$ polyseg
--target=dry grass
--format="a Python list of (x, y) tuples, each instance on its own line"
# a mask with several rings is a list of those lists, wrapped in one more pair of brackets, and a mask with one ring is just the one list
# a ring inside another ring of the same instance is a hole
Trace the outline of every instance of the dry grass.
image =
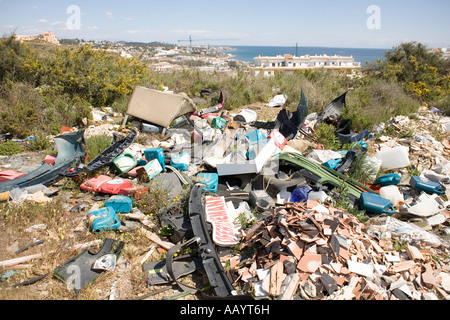
[[(153, 243), (137, 230), (125, 232), (113, 231), (106, 231), (96, 234), (90, 232), (83, 222), (87, 211), (77, 212), (71, 212), (70, 208), (77, 203), (86, 202), (93, 205), (91, 198), (93, 194), (76, 190), (78, 186), (74, 184), (74, 190), (64, 189), (51, 202), (43, 204), (24, 202), (19, 205), (15, 205), (11, 202), (0, 203), (0, 240), (4, 245), (0, 247), (0, 261), (42, 253), (41, 257), (31, 260), (15, 267), (19, 271), (5, 281), (0, 282), (0, 300), (108, 300), (113, 292), (116, 299), (132, 299), (143, 295), (160, 288), (160, 286), (148, 286), (146, 282), (146, 276), (141, 267), (141, 261), (150, 249)], [(65, 283), (53, 276), (53, 270), (66, 261), (81, 253), (83, 249), (75, 246), (97, 240), (98, 243), (88, 248), (91, 252), (96, 252), (100, 248), (102, 241), (107, 238), (123, 241), (125, 245), (114, 271), (101, 274), (97, 279), (86, 287), (77, 295), (67, 287)], [(14, 288), (13, 285), (38, 277), (49, 272), (47, 277), (33, 284)], [(154, 249), (153, 254), (145, 261), (159, 261), (165, 257), (165, 252)], [(148, 299), (158, 299), (176, 294), (176, 287), (156, 295)], [(30, 248), (19, 254), (14, 251), (38, 240), (44, 240), (44, 243)], [(2, 275), (11, 268), (0, 268), (0, 274)], [(59, 186), (71, 184), (66, 181), (61, 181)], [(197, 299), (194, 295), (182, 299)], [(194, 281), (188, 277), (182, 281)], [(157, 202), (152, 209), (157, 210)], [(42, 228), (36, 228), (40, 225), (46, 225)], [(14, 244), (16, 249), (10, 251)]]

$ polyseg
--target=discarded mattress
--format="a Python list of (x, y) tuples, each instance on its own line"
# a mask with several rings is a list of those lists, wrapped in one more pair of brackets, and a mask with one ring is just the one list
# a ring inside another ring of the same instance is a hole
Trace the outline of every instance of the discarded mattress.
[(192, 100), (184, 93), (176, 94), (164, 92), (143, 87), (137, 86), (134, 90), (127, 108), (126, 114), (149, 122), (153, 124), (167, 128), (174, 119), (187, 113), (196, 111), (196, 106)]

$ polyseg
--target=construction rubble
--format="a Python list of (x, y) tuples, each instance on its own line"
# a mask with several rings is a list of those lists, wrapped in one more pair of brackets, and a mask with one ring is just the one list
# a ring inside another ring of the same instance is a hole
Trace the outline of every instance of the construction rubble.
[[(114, 114), (93, 109), (94, 123), (85, 129), (67, 128), (53, 139), (58, 153), (42, 159), (40, 153), (33, 159), (16, 156), (0, 156), (0, 201), (19, 206), (26, 202), (51, 203), (60, 190), (62, 179), (78, 181), (81, 194), (92, 199), (84, 204), (67, 198), (69, 211), (78, 213), (83, 222), (78, 228), (98, 235), (98, 252), (80, 243), (77, 255), (66, 261), (58, 261), (55, 269), (50, 273), (29, 281), (26, 285), (38, 283), (51, 274), (54, 281), (62, 281), (77, 294), (105, 272), (116, 272), (125, 242), (100, 235), (104, 232), (125, 230), (146, 238), (153, 247), (167, 254), (163, 260), (141, 259), (141, 269), (149, 287), (172, 286), (181, 292), (180, 299), (192, 294), (201, 299), (307, 300), (450, 300), (450, 201), (450, 119), (434, 108), (422, 107), (415, 115), (394, 117), (389, 121), (360, 132), (353, 132), (350, 122), (340, 116), (347, 92), (329, 103), (320, 114), (309, 112), (307, 94), (303, 90), (297, 110), (290, 111), (285, 106), (287, 96), (276, 96), (266, 107), (279, 113), (273, 121), (261, 121), (253, 108), (244, 108), (238, 112), (225, 110), (226, 98), (220, 91), (217, 104), (205, 109), (198, 109), (189, 96), (136, 87), (123, 122), (114, 122)], [(146, 193), (154, 192), (155, 184), (167, 190), (169, 201), (153, 218), (143, 214), (134, 204)], [(95, 158), (86, 160), (84, 140), (101, 133), (112, 137), (111, 145)], [(317, 126), (322, 123), (333, 125), (341, 150), (326, 150), (316, 139)], [(1, 279), (10, 277), (13, 269), (35, 257), (21, 255), (21, 250), (15, 258), (0, 261)], [(195, 272), (201, 273), (206, 283), (193, 285), (183, 281), (184, 277)], [(138, 137), (152, 135), (151, 143), (137, 143)], [(364, 179), (359, 181), (351, 174), (359, 170)], [(172, 231), (163, 235), (162, 229)]]

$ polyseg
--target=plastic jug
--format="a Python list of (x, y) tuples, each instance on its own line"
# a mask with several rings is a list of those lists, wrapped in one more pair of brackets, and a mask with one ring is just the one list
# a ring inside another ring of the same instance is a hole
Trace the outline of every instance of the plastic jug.
[(89, 228), (93, 231), (97, 233), (106, 230), (116, 229), (120, 227), (121, 223), (116, 214), (116, 211), (111, 207), (103, 207), (103, 208), (96, 210), (91, 211), (87, 213), (87, 218), (89, 222)]
[(395, 185), (391, 185), (387, 186), (384, 186), (380, 188), (379, 192), (381, 197), (387, 199), (389, 199), (394, 207), (398, 208), (400, 206), (404, 204), (404, 198), (398, 187)]
[(162, 148), (151, 148), (144, 150), (144, 155), (147, 161), (150, 161), (157, 158), (162, 168), (162, 171), (165, 171), (165, 157), (164, 152)]
[(321, 164), (328, 168), (333, 170), (337, 168), (338, 164), (342, 162), (342, 158), (338, 158), (340, 159), (331, 159), (326, 162), (322, 163), (324, 164)]
[(114, 209), (116, 213), (127, 213), (131, 212), (133, 201), (133, 199), (129, 197), (121, 195), (115, 195), (111, 197), (105, 202), (104, 207), (110, 207)]
[(395, 209), (391, 201), (380, 196), (379, 194), (375, 193), (362, 192), (359, 201), (360, 209), (377, 214), (386, 214), (391, 215), (395, 213)]
[(375, 156), (382, 161), (381, 167), (388, 170), (402, 168), (406, 167), (410, 165), (409, 154), (409, 148), (402, 146), (398, 146), (396, 147), (383, 149), (377, 152)]
[(412, 176), (409, 183), (413, 189), (420, 191), (423, 191), (429, 194), (431, 194), (435, 193), (440, 195), (445, 193), (445, 187), (438, 183), (427, 179), (423, 177), (416, 176)]
[(304, 185), (299, 187), (298, 187), (292, 191), (290, 201), (293, 202), (303, 202), (308, 200), (308, 195), (312, 190), (312, 188), (306, 185)]
[(389, 174), (378, 177), (375, 182), (380, 185), (383, 186), (397, 185), (398, 184), (401, 182), (401, 176), (395, 173), (391, 174)]

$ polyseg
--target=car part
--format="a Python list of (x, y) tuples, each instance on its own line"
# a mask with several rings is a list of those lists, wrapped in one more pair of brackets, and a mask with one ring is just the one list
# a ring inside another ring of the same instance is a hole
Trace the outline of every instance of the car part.
[(108, 254), (114, 254), (117, 260), (120, 255), (124, 246), (124, 242), (106, 238), (103, 243), (102, 246), (96, 254), (87, 249), (83, 250), (80, 254), (75, 257), (68, 260), (54, 270), (54, 276), (59, 279), (67, 283), (77, 294), (86, 286), (97, 278), (105, 270), (99, 270), (93, 269), (95, 262), (100, 258)]
[(74, 168), (74, 171), (65, 173), (64, 176), (69, 177), (73, 177), (77, 175), (82, 172), (90, 172), (110, 164), (117, 157), (133, 142), (137, 134), (135, 130), (130, 129), (131, 133), (128, 136), (121, 140), (117, 141), (117, 137), (114, 133), (113, 143), (107, 148), (98, 155), (91, 161), (86, 165), (81, 165), (80, 167)]
[(46, 162), (43, 165), (27, 174), (12, 180), (0, 182), (0, 193), (3, 192), (9, 191), (15, 188), (23, 188), (39, 184), (43, 184), (45, 186), (49, 186), (53, 183), (61, 179), (66, 172), (72, 167), (75, 162), (79, 162), (85, 156), (83, 130), (79, 130), (79, 131), (62, 134), (54, 138), (55, 147), (58, 151), (58, 154), (53, 165)]

